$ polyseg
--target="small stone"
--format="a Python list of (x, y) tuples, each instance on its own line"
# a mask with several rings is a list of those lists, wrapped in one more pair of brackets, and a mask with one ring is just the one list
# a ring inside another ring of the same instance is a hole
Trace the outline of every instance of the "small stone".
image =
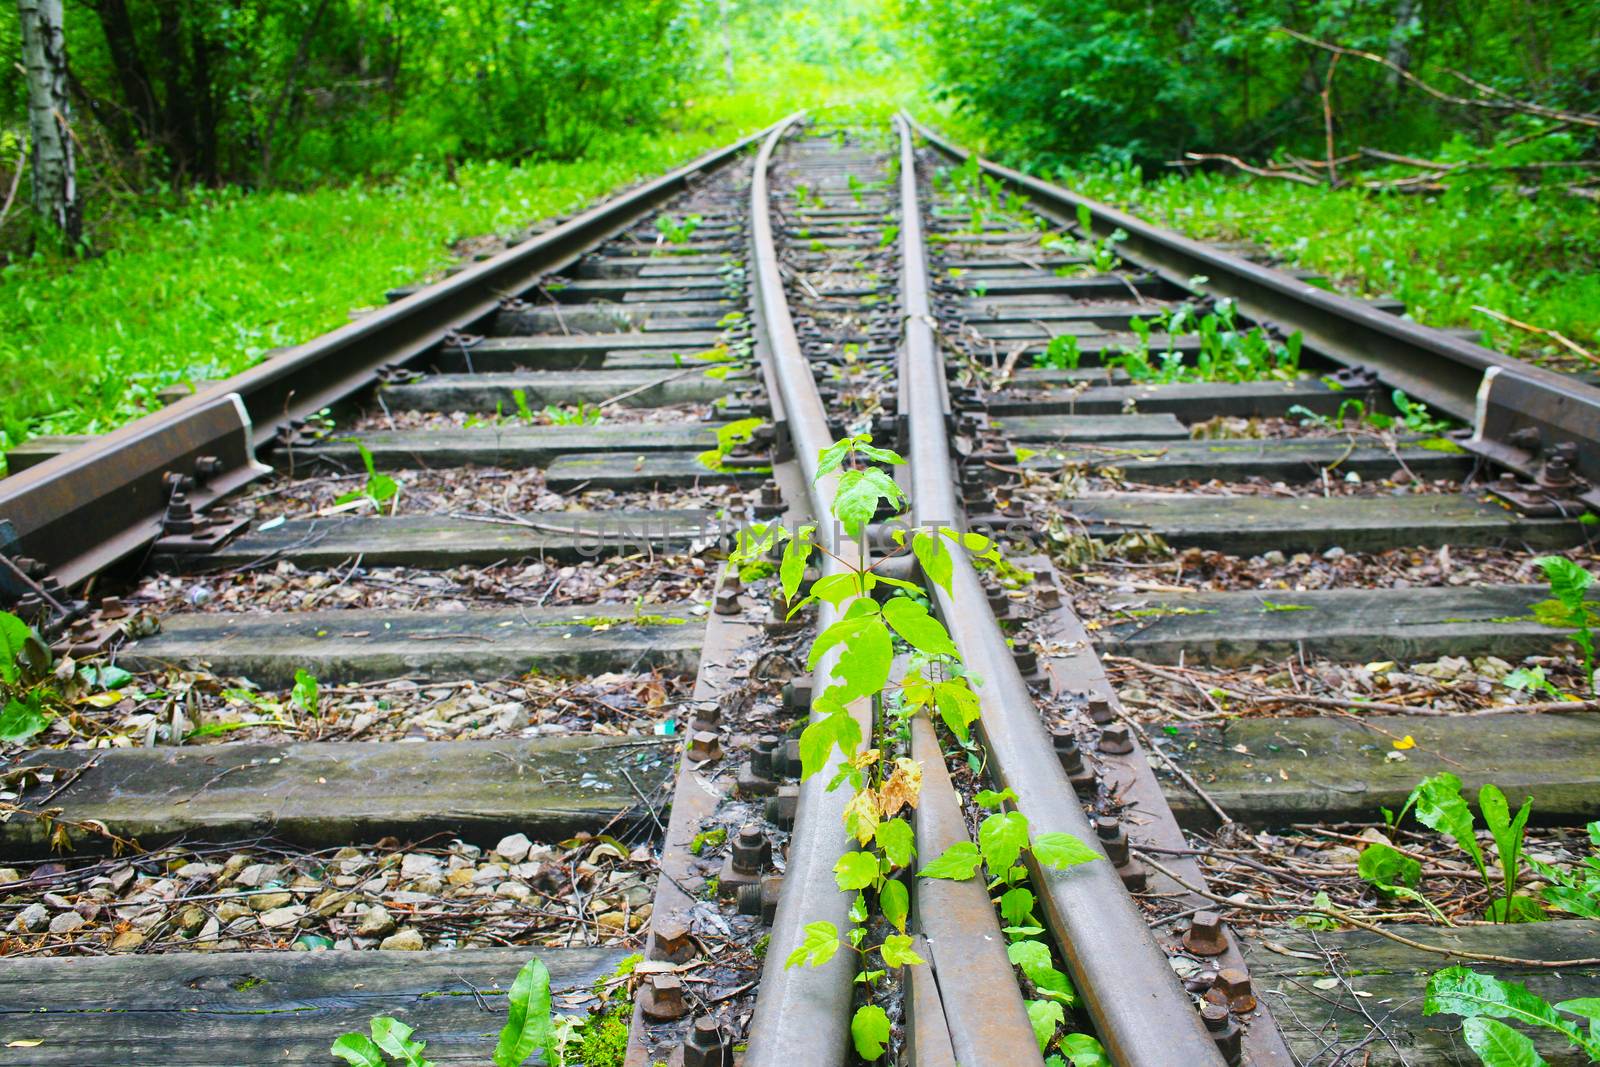
[(284, 907), (290, 903), (293, 898), (291, 894), (286, 892), (267, 893), (255, 894), (249, 898), (249, 905), (255, 912), (265, 912)]
[(626, 929), (626, 917), (620, 912), (613, 911), (600, 914), (596, 918), (596, 924), (614, 932), (620, 932)]
[(137, 948), (145, 942), (146, 938), (143, 933), (135, 929), (129, 929), (116, 934), (109, 947), (114, 951), (129, 951)]
[(296, 925), (308, 912), (306, 905), (292, 905), (275, 909), (262, 913), (259, 917), (262, 926), (271, 929), (281, 929)]
[(407, 927), (383, 939), (378, 947), (383, 950), (394, 951), (422, 951), (425, 947), (422, 935), (413, 928)]
[(210, 918), (194, 937), (194, 948), (199, 951), (219, 951), (218, 937), (220, 930), (220, 926), (216, 918)]
[(175, 876), (187, 880), (196, 880), (210, 878), (221, 873), (222, 867), (218, 864), (199, 862), (190, 862), (174, 872)]
[(471, 883), (478, 885), (492, 885), (504, 880), (508, 873), (507, 869), (504, 865), (491, 863), (477, 868), (472, 874)]
[(438, 858), (424, 854), (408, 854), (403, 859), (401, 865), (401, 875), (406, 878), (419, 878), (439, 875), (442, 869), (442, 865)]
[(395, 931), (396, 923), (391, 914), (382, 905), (374, 905), (361, 918), (356, 930), (357, 936), (370, 937), (386, 937)]
[(237, 900), (229, 900), (221, 903), (216, 910), (216, 914), (219, 920), (224, 923), (230, 923), (244, 917), (254, 915), (249, 906)]
[(48, 892), (42, 895), (43, 904), (55, 911), (71, 910), (74, 906), (73, 902), (61, 894)]
[(494, 853), (503, 859), (509, 864), (519, 864), (526, 858), (532, 847), (531, 840), (524, 834), (519, 833), (505, 837), (495, 846)]
[(50, 921), (51, 917), (47, 908), (41, 903), (35, 902), (30, 904), (14, 917), (7, 929), (14, 932), (35, 932), (45, 927)]
[(1322, 555), (1325, 560), (1334, 561), (1342, 558), (1347, 554), (1342, 547), (1334, 546), (1324, 552)]
[(226, 881), (233, 879), (236, 875), (253, 862), (253, 857), (247, 854), (239, 853), (231, 856), (223, 865), (221, 880)]
[(523, 729), (529, 725), (529, 717), (527, 711), (522, 705), (513, 703), (494, 705), (489, 711), (494, 715), (494, 726), (503, 731), (510, 731)]
[(208, 917), (206, 910), (196, 905), (189, 905), (182, 910), (178, 920), (180, 929), (187, 931), (193, 930), (205, 923)]
[(118, 869), (109, 876), (108, 885), (113, 891), (119, 894), (124, 893), (134, 881), (137, 875), (133, 867), (127, 866)]
[(513, 881), (506, 881), (495, 887), (495, 894), (500, 897), (508, 898), (519, 902), (527, 900), (532, 894), (531, 889), (522, 883)]
[(85, 925), (85, 919), (75, 911), (68, 911), (57, 915), (49, 921), (49, 933), (58, 934), (66, 934), (71, 933)]
[(236, 874), (233, 879), (235, 884), (250, 887), (258, 887), (279, 879), (282, 873), (282, 867), (273, 864), (255, 863), (245, 867)]
[(471, 867), (462, 867), (449, 873), (446, 880), (451, 886), (460, 886), (472, 884), (475, 880), (476, 870)]
[(6, 884), (21, 881), (23, 877), (19, 870), (12, 868), (0, 868), (0, 884)]
[(1261, 556), (1264, 563), (1276, 566), (1284, 564), (1286, 560), (1284, 553), (1278, 550), (1270, 550)]

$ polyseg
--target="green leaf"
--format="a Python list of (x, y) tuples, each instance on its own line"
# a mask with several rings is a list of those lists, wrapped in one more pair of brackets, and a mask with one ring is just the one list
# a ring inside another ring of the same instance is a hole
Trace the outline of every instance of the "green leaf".
[(891, 627), (911, 646), (928, 655), (959, 656), (957, 648), (943, 624), (931, 616), (924, 605), (910, 598), (895, 596), (883, 605), (882, 612)]
[(1007, 800), (1016, 801), (1016, 794), (1012, 789), (1008, 788), (1003, 791), (998, 792), (991, 790), (980, 790), (974, 797), (974, 802), (980, 807), (986, 810), (995, 810), (1000, 808)]
[(1466, 1020), (1462, 1027), (1463, 1039), (1470, 1049), (1477, 1054), (1485, 1067), (1547, 1067), (1547, 1062), (1539, 1054), (1532, 1040), (1525, 1035), (1494, 1019), (1478, 1017)]
[(838, 927), (828, 921), (816, 921), (805, 925), (801, 944), (790, 953), (785, 964), (786, 968), (798, 965), (821, 966), (829, 961), (837, 952), (839, 945)]
[(875, 854), (859, 851), (850, 851), (841, 856), (834, 866), (835, 880), (840, 891), (851, 891), (863, 889), (872, 885), (879, 875), (879, 865)]
[(998, 875), (1010, 869), (1029, 842), (1027, 818), (1019, 811), (1009, 811), (990, 815), (980, 824), (978, 836), (979, 846), (985, 862), (992, 875)]
[(1058, 1029), (1065, 1021), (1065, 1012), (1062, 1004), (1052, 1001), (1030, 1000), (1025, 1002), (1025, 1007), (1041, 1052), (1048, 1048)]
[(909, 891), (903, 882), (893, 879), (885, 881), (879, 893), (879, 904), (885, 918), (901, 932), (905, 931), (907, 917), (909, 913)]
[(291, 692), (291, 701), (308, 714), (314, 716), (318, 714), (319, 689), (318, 679), (304, 668), (297, 668), (295, 675), (295, 682)]
[(840, 521), (847, 535), (856, 538), (875, 515), (881, 501), (896, 507), (904, 498), (904, 494), (890, 476), (880, 468), (868, 467), (845, 471), (840, 476), (831, 511)]
[(846, 600), (861, 593), (863, 583), (854, 572), (842, 572), (822, 576), (812, 584), (810, 595), (832, 605), (836, 608)]
[(932, 688), (934, 699), (942, 720), (951, 731), (964, 742), (970, 739), (969, 725), (980, 717), (980, 706), (978, 698), (964, 677), (935, 683)]
[(852, 756), (862, 741), (861, 727), (846, 710), (837, 710), (808, 724), (800, 734), (799, 743), (802, 766), (802, 781), (826, 767), (831, 752), (836, 746), (847, 760)]
[[(1492, 784), (1484, 784), (1479, 793), (1480, 810), (1495, 842), (1501, 870), (1505, 896), (1509, 898), (1514, 897), (1521, 850), (1525, 829), (1531, 811), (1532, 797), (1527, 797), (1514, 819), (1510, 815), (1507, 801), (1502, 791)], [(1514, 899), (1509, 906), (1514, 913), (1516, 906)]]
[(942, 535), (931, 531), (919, 531), (914, 534), (912, 541), (913, 552), (928, 580), (948, 593), (952, 592), (953, 559)]
[(1039, 941), (1023, 940), (1008, 945), (1007, 953), (1009, 961), (1020, 968), (1040, 995), (1068, 1007), (1076, 1006), (1077, 998), (1069, 979), (1055, 967), (1048, 947)]
[(866, 1004), (856, 1010), (851, 1022), (851, 1035), (856, 1051), (864, 1060), (872, 1061), (882, 1056), (890, 1036), (890, 1023), (884, 1009), (874, 1004)]
[(876, 447), (867, 442), (871, 438), (863, 435), (857, 439), (854, 451), (869, 459), (894, 465), (900, 465), (905, 463), (905, 459), (892, 450)]
[(7, 701), (0, 713), (0, 741), (23, 744), (45, 729), (49, 723), (49, 717), (39, 708), (36, 697), (28, 703), (14, 698)]
[(433, 1067), (432, 1062), (424, 1056), (425, 1043), (411, 1039), (414, 1029), (401, 1021), (387, 1016), (378, 1016), (371, 1019), (369, 1025), (373, 1041), (383, 1052), (398, 1059), (407, 1067)]
[(1077, 865), (1099, 859), (1100, 855), (1074, 836), (1063, 832), (1048, 832), (1035, 836), (1032, 846), (1032, 852), (1040, 864), (1053, 870), (1064, 870)]
[(1070, 1061), (1073, 1067), (1111, 1067), (1111, 1061), (1100, 1042), (1091, 1035), (1080, 1033), (1070, 1033), (1062, 1036), (1058, 1048)]
[(555, 1062), (550, 1045), (553, 1034), (552, 1006), (549, 971), (543, 962), (534, 957), (521, 968), (514, 981), (509, 996), (508, 1018), (501, 1031), (492, 1057), (495, 1067), (520, 1067), (537, 1049), (546, 1048), (546, 1062)]
[(24, 665), (37, 674), (50, 666), (50, 652), (33, 628), (11, 613), (0, 610), (0, 683), (16, 684), (21, 678)]
[(1553, 595), (1570, 612), (1581, 617), (1584, 608), (1586, 591), (1594, 581), (1594, 576), (1581, 566), (1564, 557), (1558, 556), (1543, 556), (1532, 561), (1543, 570)]
[(1545, 921), (1547, 917), (1538, 902), (1530, 897), (1518, 895), (1493, 899), (1485, 910), (1485, 919), (1490, 922), (1507, 923), (1524, 923)]
[(811, 538), (815, 527), (808, 525), (801, 527), (789, 541), (785, 544), (779, 570), (780, 581), (784, 592), (786, 603), (793, 601), (803, 579), (804, 572), (814, 547)]
[(1421, 870), (1420, 862), (1383, 843), (1370, 844), (1361, 854), (1358, 863), (1358, 872), (1363, 879), (1372, 884), (1387, 895), (1391, 895), (1397, 886), (1415, 887), (1420, 880)]
[[(834, 648), (841, 647), (845, 650), (830, 668), (830, 677), (834, 683), (827, 692), (842, 705), (858, 698), (877, 694), (886, 687), (893, 659), (893, 643), (887, 626), (879, 615), (866, 613), (854, 614), (856, 605), (852, 605), (852, 613), (832, 624), (815, 638), (808, 661), (808, 668), (815, 670), (825, 655)], [(869, 600), (856, 601), (866, 609), (874, 608)]]
[(892, 934), (887, 937), (880, 949), (880, 954), (888, 967), (896, 968), (910, 964), (918, 964), (926, 962), (912, 950), (912, 938), (902, 934)]
[(1474, 837), (1472, 812), (1460, 794), (1461, 781), (1450, 772), (1441, 772), (1422, 781), (1408, 797), (1407, 806), (1415, 805), (1417, 818), (1425, 825), (1452, 838), (1472, 859), (1482, 878), (1487, 882), (1488, 877), (1482, 852)]
[(918, 871), (918, 877), (950, 879), (954, 880), (967, 880), (973, 877), (980, 858), (978, 847), (969, 840), (953, 844), (938, 857)]
[(847, 438), (836, 442), (819, 452), (817, 478), (818, 480), (839, 468), (852, 446), (852, 440)]
[(1562, 1034), (1573, 1044), (1582, 1047), (1584, 1043), (1575, 1025), (1559, 1016), (1550, 1004), (1518, 983), (1506, 981), (1458, 965), (1435, 973), (1429, 978), (1423, 1010), (1424, 1016), (1442, 1013), (1454, 1014), (1469, 1019), (1482, 1016), (1504, 1019), (1553, 1030)]
[(904, 818), (892, 818), (880, 824), (876, 832), (876, 840), (890, 864), (895, 867), (908, 867), (915, 854), (913, 827)]
[(379, 1048), (364, 1034), (354, 1032), (341, 1035), (331, 1046), (330, 1052), (354, 1067), (385, 1067), (386, 1062)]
[(1600, 1043), (1600, 998), (1576, 998), (1555, 1003), (1555, 1008), (1559, 1011), (1577, 1015), (1589, 1021), (1589, 1035), (1591, 1042)]
[(1010, 889), (1002, 895), (999, 906), (1002, 917), (1012, 926), (1021, 926), (1026, 924), (1032, 915), (1032, 911), (1036, 901), (1033, 893), (1026, 887), (1019, 886)]

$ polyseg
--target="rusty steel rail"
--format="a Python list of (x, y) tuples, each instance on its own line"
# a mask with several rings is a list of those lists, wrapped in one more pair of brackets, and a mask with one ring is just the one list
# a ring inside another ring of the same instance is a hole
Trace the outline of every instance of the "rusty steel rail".
[[(1100, 1038), (1113, 1061), (1125, 1067), (1199, 1067), (1224, 1061), (1110, 862), (1086, 863), (1061, 872), (1043, 868), (1029, 856), (1030, 871), (1041, 892), (1040, 904)], [(1065, 831), (1098, 850), (1097, 839), (1062, 768), (998, 622), (990, 612), (970, 610), (988, 599), (979, 577), (964, 553), (954, 552), (952, 592), (933, 589), (940, 612), (970, 672), (984, 680), (978, 689), (983, 714), (977, 724), (1000, 787), (1012, 789), (1033, 833)], [(926, 251), (922, 234), (910, 121), (899, 122), (900, 150), (902, 308), (907, 330), (899, 369), (908, 427), (911, 495), (917, 525), (961, 525), (964, 516), (956, 497), (948, 438), (943, 366), (936, 348), (928, 296)]]
[(33, 561), (24, 580), (5, 567), (0, 575), (0, 600), (13, 600), (27, 592), (67, 590), (153, 543), (163, 533), (163, 517), (177, 485), (197, 511), (266, 471), (254, 455), (303, 420), (377, 381), (380, 368), (407, 362), (432, 348), (453, 331), (463, 331), (496, 310), (502, 300), (526, 291), (543, 276), (565, 268), (589, 248), (631, 226), (664, 202), (769, 134), (764, 129), (583, 212), (548, 231), (334, 331), (286, 351), (161, 410), (0, 482), (0, 555)]
[[(843, 1065), (849, 1052), (849, 1020), (855, 970), (853, 953), (841, 952), (821, 967), (786, 967), (786, 958), (807, 923), (827, 920), (844, 929), (851, 898), (834, 887), (833, 868), (850, 845), (842, 831), (847, 792), (825, 788), (844, 762), (835, 748), (827, 766), (801, 784), (782, 889), (771, 930), (744, 1062), (745, 1067), (791, 1067), (802, 1049), (805, 1063), (825, 1067)], [(790, 116), (770, 131), (757, 154), (751, 188), (751, 234), (755, 300), (764, 329), (771, 376), (778, 386), (798, 464), (806, 484), (812, 515), (818, 519), (817, 539), (832, 555), (824, 559), (823, 574), (838, 573), (842, 565), (833, 555), (850, 561), (855, 546), (840, 543), (835, 524), (826, 521), (839, 476), (835, 473), (817, 480), (818, 456), (832, 442), (825, 409), (797, 337), (784, 290), (771, 221), (769, 171), (773, 150), (799, 117)], [(814, 674), (813, 694), (826, 689), (838, 653), (825, 657)], [(871, 705), (863, 699), (850, 706), (866, 738), (871, 736)], [(825, 630), (848, 606), (848, 601), (838, 607), (820, 604), (816, 626)]]
[[(1565, 379), (1468, 341), (1317, 287), (1286, 272), (1265, 266), (1162, 228), (1103, 203), (980, 157), (978, 167), (1029, 198), (1037, 210), (1061, 225), (1075, 225), (1079, 208), (1089, 211), (1094, 236), (1105, 237), (1120, 228), (1128, 237), (1117, 245), (1118, 255), (1188, 290), (1193, 276), (1205, 276), (1204, 292), (1234, 299), (1247, 315), (1302, 331), (1307, 347), (1341, 363), (1368, 365), (1396, 386), (1436, 408), (1464, 420), (1473, 416), (1477, 391), (1485, 369), (1496, 366), (1563, 383)], [(909, 116), (903, 116), (914, 130), (938, 150), (957, 161), (967, 161), (973, 154)]]

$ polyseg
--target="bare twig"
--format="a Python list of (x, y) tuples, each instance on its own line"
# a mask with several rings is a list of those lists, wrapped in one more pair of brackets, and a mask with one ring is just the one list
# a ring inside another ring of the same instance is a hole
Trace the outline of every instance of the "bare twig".
[(1600, 356), (1589, 351), (1557, 331), (1526, 323), (1484, 306), (1473, 304), (1472, 309), (1500, 321), (1529, 332), (1548, 337), (1575, 354), (1590, 362), (1600, 364)]

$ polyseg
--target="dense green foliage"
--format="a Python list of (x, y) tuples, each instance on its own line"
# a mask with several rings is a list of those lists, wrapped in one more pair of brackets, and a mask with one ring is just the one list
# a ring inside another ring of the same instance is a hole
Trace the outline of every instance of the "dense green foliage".
[[(1260, 156), (1281, 148), (1319, 158), (1324, 154), (1324, 118), (1319, 93), (1328, 78), (1330, 55), (1278, 31), (1285, 26), (1322, 40), (1374, 52), (1450, 92), (1468, 91), (1449, 71), (1460, 70), (1515, 96), (1587, 111), (1600, 110), (1600, 4), (1592, 0), (1539, 4), (1453, 0), (1211, 0), (1161, 7), (1134, 0), (905, 0), (926, 35), (940, 91), (994, 133), (994, 146), (1024, 164), (1055, 165), (1088, 157), (1165, 160), (1184, 149), (1221, 150)], [(1495, 113), (1463, 109), (1430, 99), (1378, 64), (1347, 57), (1334, 74), (1331, 103), (1344, 151), (1362, 143), (1392, 150), (1428, 150), (1461, 134), (1484, 139), (1497, 127)]]
[(1524, 355), (1561, 354), (1559, 347), (1472, 309), (1477, 304), (1591, 345), (1600, 335), (1600, 227), (1594, 203), (1551, 190), (1532, 198), (1476, 186), (1427, 197), (1346, 189), (1332, 190), (1234, 174), (1198, 173), (1185, 177), (1172, 172), (1147, 179), (1137, 168), (1085, 167), (1060, 171), (1053, 177), (1081, 192), (1135, 211), (1152, 221), (1205, 239), (1254, 241), (1275, 250), (1293, 264), (1323, 271), (1342, 291), (1369, 296), (1393, 296), (1405, 301), (1410, 316), (1431, 326), (1480, 328), (1495, 348)]

